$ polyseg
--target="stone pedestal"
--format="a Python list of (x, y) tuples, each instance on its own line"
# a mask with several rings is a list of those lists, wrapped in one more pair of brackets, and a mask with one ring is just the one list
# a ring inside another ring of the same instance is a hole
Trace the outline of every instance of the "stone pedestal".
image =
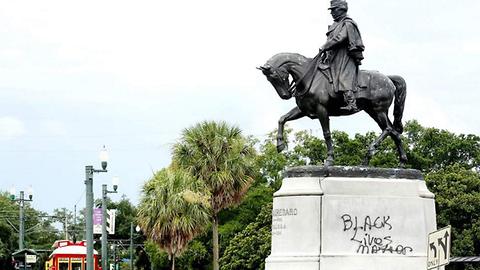
[(272, 247), (271, 254), (266, 260), (266, 270), (426, 270), (427, 239), (428, 233), (436, 230), (434, 196), (427, 188), (420, 172), (416, 170), (351, 167), (331, 167), (327, 169), (323, 167), (308, 166), (292, 168), (286, 171), (282, 186), (275, 194), (272, 215)]

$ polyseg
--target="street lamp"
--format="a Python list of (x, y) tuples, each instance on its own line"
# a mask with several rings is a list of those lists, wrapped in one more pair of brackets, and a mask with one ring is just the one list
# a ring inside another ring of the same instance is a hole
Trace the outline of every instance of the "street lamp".
[[(133, 222), (131, 222), (130, 231), (130, 270), (133, 270), (133, 242), (134, 226)], [(138, 224), (135, 228), (135, 230), (137, 233), (140, 232), (141, 229)]]
[(112, 178), (113, 191), (108, 190), (106, 184), (102, 184), (102, 235), (101, 239), (102, 259), (102, 269), (108, 269), (108, 253), (107, 255), (108, 250), (107, 247), (108, 243), (107, 241), (108, 235), (106, 227), (107, 207), (107, 195), (110, 193), (117, 193), (118, 183), (119, 185), (119, 178), (117, 177)]
[(117, 260), (116, 253), (117, 245), (115, 244), (114, 243), (111, 247), (111, 248), (113, 251), (114, 268), (114, 270), (117, 270)]
[(86, 184), (86, 229), (87, 251), (87, 270), (94, 270), (93, 255), (93, 205), (94, 201), (93, 196), (93, 173), (107, 172), (106, 168), (107, 168), (108, 155), (104, 145), (100, 153), (100, 158), (102, 170), (93, 169), (93, 166), (89, 165), (85, 167), (86, 175), (85, 186)]
[(29, 199), (25, 199), (24, 195), (24, 191), (20, 191), (20, 195), (19, 198), (16, 198), (16, 192), (15, 187), (12, 186), (10, 190), (10, 199), (15, 202), (19, 202), (19, 241), (18, 239), (19, 250), (23, 250), (24, 248), (24, 237), (25, 233), (24, 224), (25, 219), (24, 218), (24, 203), (27, 201), (33, 201), (33, 189), (30, 185), (27, 190), (28, 198)]

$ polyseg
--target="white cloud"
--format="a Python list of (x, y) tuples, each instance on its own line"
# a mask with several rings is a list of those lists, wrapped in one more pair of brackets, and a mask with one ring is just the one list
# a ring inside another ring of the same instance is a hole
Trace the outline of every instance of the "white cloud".
[(404, 117), (405, 121), (406, 120), (414, 119), (419, 121), (423, 126), (432, 127), (443, 129), (447, 129), (454, 132), (461, 132), (462, 130), (458, 124), (462, 124), (456, 121), (445, 109), (442, 105), (435, 101), (435, 99), (429, 96), (426, 96), (417, 92), (412, 92), (407, 95), (406, 107)]
[(470, 54), (475, 54), (479, 55), (480, 53), (480, 40), (468, 40), (463, 42), (462, 47), (463, 47), (462, 52), (465, 54), (472, 55)]
[(43, 128), (45, 131), (49, 136), (64, 136), (68, 135), (68, 132), (65, 126), (62, 122), (53, 120), (47, 120), (42, 123)]
[(17, 119), (12, 117), (7, 116), (5, 117), (0, 117), (0, 140), (8, 140), (24, 135), (26, 132), (24, 125), (21, 121)]

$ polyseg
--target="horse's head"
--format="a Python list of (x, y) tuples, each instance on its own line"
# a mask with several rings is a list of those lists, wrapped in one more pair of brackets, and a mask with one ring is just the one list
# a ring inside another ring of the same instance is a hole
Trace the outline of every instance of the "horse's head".
[(296, 53), (280, 53), (275, 55), (267, 61), (264, 65), (257, 68), (257, 69), (261, 70), (273, 86), (277, 92), (279, 96), (283, 99), (289, 99), (293, 96), (290, 90), (289, 75), (292, 75), (293, 79), (300, 77), (303, 72), (303, 68), (309, 59), (304, 56)]
[(289, 74), (285, 66), (281, 65), (277, 65), (268, 60), (265, 65), (258, 67), (257, 69), (261, 70), (264, 75), (265, 75), (267, 79), (273, 86), (277, 92), (279, 96), (283, 99), (291, 99), (292, 95), (289, 90)]

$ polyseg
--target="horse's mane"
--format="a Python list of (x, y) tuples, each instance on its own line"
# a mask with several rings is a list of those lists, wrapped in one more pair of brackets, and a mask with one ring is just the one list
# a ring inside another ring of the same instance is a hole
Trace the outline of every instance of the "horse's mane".
[(296, 63), (297, 64), (301, 65), (310, 60), (310, 58), (308, 58), (300, 54), (296, 53), (279, 53), (271, 57), (267, 62), (267, 64), (273, 67), (278, 67), (288, 62)]

